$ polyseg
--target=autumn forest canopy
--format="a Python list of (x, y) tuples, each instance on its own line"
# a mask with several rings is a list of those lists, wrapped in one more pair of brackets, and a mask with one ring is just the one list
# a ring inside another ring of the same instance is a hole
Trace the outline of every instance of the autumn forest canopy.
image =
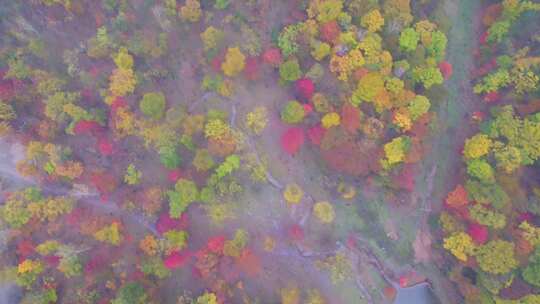
[(391, 303), (540, 304), (540, 2), (535, 0), (0, 0), (0, 303), (27, 304), (232, 304), (271, 303), (294, 304), (358, 304)]

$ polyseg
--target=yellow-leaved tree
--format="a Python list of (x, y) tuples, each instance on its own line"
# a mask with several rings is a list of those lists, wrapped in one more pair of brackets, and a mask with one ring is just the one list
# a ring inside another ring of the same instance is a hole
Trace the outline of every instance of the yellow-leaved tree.
[(233, 77), (237, 75), (244, 69), (245, 65), (245, 56), (237, 46), (233, 48), (228, 48), (225, 59), (221, 66), (223, 72), (226, 76)]

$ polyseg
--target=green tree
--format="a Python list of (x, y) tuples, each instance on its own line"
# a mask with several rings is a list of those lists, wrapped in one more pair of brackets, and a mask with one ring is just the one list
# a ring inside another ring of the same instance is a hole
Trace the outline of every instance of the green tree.
[(213, 50), (217, 48), (219, 44), (223, 41), (224, 37), (224, 35), (223, 31), (212, 26), (208, 26), (204, 32), (200, 34), (200, 36), (203, 42), (205, 51), (206, 50)]
[(513, 243), (502, 240), (492, 240), (477, 249), (475, 255), (480, 269), (486, 272), (496, 274), (504, 274), (510, 272), (518, 266), (518, 263), (514, 256), (514, 251), (515, 247)]
[(61, 122), (67, 117), (64, 108), (66, 105), (74, 103), (80, 98), (80, 93), (62, 92), (58, 92), (53, 95), (49, 96), (45, 102), (45, 116), (57, 122)]
[(507, 173), (511, 173), (515, 170), (519, 168), (522, 162), (522, 158), (520, 150), (514, 147), (506, 145), (503, 145), (502, 147), (494, 149), (494, 155), (496, 162), (497, 168), (501, 169)]
[(400, 136), (385, 144), (384, 146), (385, 158), (381, 159), (381, 164), (383, 168), (388, 169), (397, 164), (402, 162), (405, 158), (406, 153), (410, 146), (410, 138), (407, 136)]
[(240, 165), (240, 157), (237, 155), (232, 155), (228, 156), (222, 164), (216, 169), (215, 174), (216, 174), (218, 178), (222, 178), (226, 176), (231, 174), (235, 170), (239, 169)]
[(229, 6), (230, 2), (229, 0), (215, 0), (214, 8), (219, 10), (223, 10), (225, 9)]
[(159, 149), (159, 153), (160, 161), (167, 169), (174, 169), (180, 166), (181, 160), (181, 159), (177, 151), (176, 147), (172, 146), (164, 146)]
[(281, 79), (285, 81), (289, 81), (290, 82), (298, 80), (302, 75), (298, 61), (295, 59), (291, 59), (281, 64), (279, 70)]
[(216, 295), (214, 293), (206, 292), (204, 294), (198, 297), (197, 298), (196, 302), (193, 303), (195, 304), (216, 304), (218, 303), (218, 299)]
[(448, 237), (444, 239), (443, 247), (447, 250), (451, 252), (455, 257), (461, 261), (467, 261), (468, 257), (473, 254), (475, 246), (471, 237), (467, 234), (463, 232), (457, 232)]
[(62, 257), (57, 268), (60, 271), (68, 278), (81, 275), (82, 273), (82, 265), (78, 256), (74, 254), (73, 254)]
[(534, 252), (530, 257), (529, 259), (529, 263), (522, 271), (522, 275), (525, 281), (534, 286), (539, 287), (540, 287), (540, 247), (537, 246), (536, 250)]
[(415, 82), (422, 83), (426, 89), (432, 88), (431, 87), (436, 84), (442, 84), (444, 79), (440, 71), (437, 67), (429, 66), (425, 67), (415, 67), (412, 72), (412, 77)]
[(214, 188), (211, 186), (205, 186), (207, 187), (203, 187), (200, 192), (200, 198), (201, 202), (206, 203), (211, 203), (215, 201), (215, 198), (216, 196)]
[(337, 19), (342, 12), (343, 6), (343, 0), (326, 0), (324, 1), (314, 1), (311, 8), (316, 15), (316, 19), (321, 23), (325, 23)]
[(437, 30), (438, 31), (434, 31), (431, 35), (431, 41), (426, 47), (426, 49), (429, 55), (435, 58), (436, 61), (438, 62), (444, 59), (446, 50), (447, 43), (447, 39), (446, 35), (442, 32)]
[(498, 43), (502, 42), (502, 41), (507, 34), (511, 26), (511, 22), (507, 20), (501, 20), (503, 21), (498, 21), (492, 24), (488, 30), (488, 34), (487, 39), (488, 42), (493, 43), (493, 42)]
[(411, 118), (414, 121), (429, 111), (431, 104), (428, 98), (424, 96), (420, 95), (416, 95), (414, 99), (409, 103), (408, 108)]
[(478, 179), (483, 183), (491, 184), (495, 182), (494, 171), (490, 164), (486, 161), (482, 159), (475, 159), (468, 162), (467, 167), (467, 172), (469, 175)]
[(211, 155), (207, 149), (197, 149), (195, 156), (193, 160), (193, 165), (197, 170), (198, 171), (203, 171), (203, 172), (207, 171), (212, 168), (215, 164), (215, 163)]
[(129, 164), (129, 165), (124, 176), (124, 182), (128, 184), (129, 185), (134, 185), (139, 184), (142, 176), (142, 172), (141, 171), (136, 169), (136, 168), (133, 164)]
[(522, 128), (519, 133), (519, 137), (517, 139), (514, 144), (516, 147), (520, 148), (521, 155), (523, 156), (523, 164), (530, 165), (534, 163), (540, 156), (540, 123), (525, 119), (523, 122)]
[(167, 241), (167, 245), (169, 249), (174, 250), (181, 250), (187, 246), (187, 241), (188, 235), (186, 231), (180, 230), (168, 230), (164, 235)]
[(353, 102), (357, 105), (362, 101), (372, 102), (379, 93), (385, 89), (384, 83), (384, 79), (382, 77), (380, 73), (371, 72), (366, 75), (360, 79), (359, 83), (354, 95), (358, 97), (356, 103), (354, 98)]
[(496, 92), (502, 88), (507, 87), (511, 83), (511, 79), (509, 71), (501, 68), (496, 71), (487, 75), (483, 78), (482, 78), (481, 82), (477, 83), (473, 88), (474, 93), (479, 94), (494, 92)]
[(316, 60), (319, 61), (323, 60), (324, 58), (330, 54), (331, 50), (331, 48), (329, 44), (317, 40), (313, 40), (311, 44), (312, 51), (311, 52), (312, 57)]
[(473, 206), (469, 208), (470, 216), (471, 218), (480, 224), (497, 229), (503, 229), (506, 225), (506, 219), (504, 215), (498, 212), (489, 209), (483, 205), (478, 203)]
[(305, 113), (303, 106), (297, 101), (293, 100), (294, 101), (289, 101), (282, 110), (281, 113), (281, 119), (286, 123), (290, 124), (294, 124), (299, 123), (304, 119)]
[(165, 110), (166, 104), (165, 96), (160, 92), (153, 92), (145, 94), (140, 102), (139, 107), (142, 113), (149, 118), (156, 120), (158, 120), (162, 118)]
[(129, 54), (127, 49), (123, 47), (122, 47), (113, 59), (117, 67), (121, 69), (132, 69), (134, 61), (132, 56)]
[(94, 233), (94, 237), (98, 240), (102, 242), (106, 242), (113, 245), (117, 246), (122, 242), (123, 238), (123, 237), (120, 230), (121, 227), (119, 223), (115, 222), (114, 222), (107, 226), (106, 226), (99, 230)]
[(278, 37), (277, 42), (278, 46), (285, 57), (288, 57), (295, 54), (298, 50), (298, 44), (296, 40), (300, 30), (300, 26), (295, 24), (291, 24), (283, 28), (281, 32)]
[(27, 210), (26, 206), (23, 201), (14, 199), (10, 199), (0, 208), (0, 214), (2, 219), (13, 228), (20, 228), (24, 226), (32, 217), (31, 213)]
[(187, 209), (188, 206), (199, 198), (199, 192), (197, 186), (193, 181), (186, 179), (181, 178), (176, 182), (174, 191), (168, 191), (167, 194), (169, 198), (169, 204), (170, 208), (169, 213), (172, 218), (179, 218), (183, 212)]
[(25, 293), (24, 297), (21, 299), (20, 304), (53, 304), (58, 302), (58, 296), (55, 288), (44, 288), (38, 291), (34, 291)]
[(15, 119), (17, 116), (15, 111), (13, 108), (13, 106), (0, 100), (0, 120), (10, 121), (11, 120)]
[(249, 236), (248, 232), (243, 229), (237, 229), (235, 233), (234, 238), (225, 242), (223, 250), (225, 255), (236, 257), (240, 256), (242, 250), (246, 247), (249, 240)]
[(466, 140), (463, 152), (464, 157), (469, 160), (478, 158), (488, 154), (490, 149), (492, 145), (492, 142), (487, 135), (483, 134), (477, 134), (472, 137)]
[(503, 208), (510, 200), (508, 196), (500, 186), (496, 183), (492, 184), (484, 184), (476, 180), (469, 179), (466, 183), (466, 189), (468, 194), (472, 201), (475, 201), (482, 204), (491, 204), (494, 208), (499, 209)]
[(484, 130), (490, 137), (499, 139), (504, 142), (509, 146), (514, 147), (519, 150), (522, 165), (532, 165), (540, 156), (540, 122), (535, 121), (533, 117), (526, 117), (525, 119), (521, 119), (515, 116), (513, 107), (510, 105), (499, 108), (496, 108), (492, 110), (495, 119), (489, 122)]
[[(404, 0), (385, 0), (383, 6), (384, 12), (386, 18), (398, 23), (403, 26), (406, 26), (412, 22), (414, 18), (411, 14), (410, 0), (402, 1)], [(359, 1), (357, 2), (361, 5), (364, 2)]]
[(164, 279), (170, 276), (171, 272), (164, 264), (162, 259), (161, 258), (156, 256), (157, 257), (151, 257), (144, 260), (140, 266), (141, 271), (146, 275), (153, 275), (157, 277), (159, 279)]
[(142, 285), (136, 282), (131, 282), (126, 284), (121, 288), (119, 290), (117, 294), (115, 299), (111, 301), (111, 304), (146, 304), (148, 300), (148, 297), (144, 288)]
[(419, 39), (420, 41), (420, 35), (413, 29), (415, 28), (408, 27), (401, 32), (399, 40), (399, 44), (401, 49), (406, 52), (411, 52), (415, 51), (418, 45)]
[(12, 58), (8, 59), (7, 63), (8, 63), (9, 68), (5, 76), (6, 79), (26, 79), (30, 77), (32, 73), (32, 71), (30, 67), (25, 63), (23, 58), (20, 57), (22, 56), (15, 56)]
[(515, 91), (518, 95), (522, 95), (526, 93), (532, 93), (538, 90), (538, 86), (540, 82), (540, 77), (532, 70), (528, 68), (522, 67), (517, 67), (513, 69), (512, 68), (511, 73), (512, 82)]

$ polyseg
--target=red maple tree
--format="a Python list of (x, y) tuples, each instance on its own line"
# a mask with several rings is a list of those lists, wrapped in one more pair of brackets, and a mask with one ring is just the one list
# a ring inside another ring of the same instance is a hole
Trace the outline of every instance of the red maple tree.
[(291, 155), (296, 154), (304, 143), (304, 130), (298, 127), (293, 127), (288, 129), (282, 134), (281, 139), (281, 144), (284, 151)]

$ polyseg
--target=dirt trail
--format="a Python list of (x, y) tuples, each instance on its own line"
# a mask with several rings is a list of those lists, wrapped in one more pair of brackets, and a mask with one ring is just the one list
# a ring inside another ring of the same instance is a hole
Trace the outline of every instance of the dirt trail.
[[(447, 13), (453, 24), (448, 36), (447, 59), (453, 66), (453, 76), (445, 83), (449, 94), (446, 101), (441, 104), (438, 113), (439, 132), (432, 141), (432, 150), (424, 162), (423, 167), (417, 179), (417, 191), (420, 204), (426, 208), (419, 212), (430, 212), (434, 215), (440, 211), (445, 196), (455, 185), (455, 181), (460, 173), (461, 163), (460, 150), (465, 140), (473, 130), (471, 123), (471, 114), (482, 108), (482, 101), (473, 93), (470, 75), (474, 66), (473, 51), (477, 44), (480, 18), (477, 18), (481, 8), (481, 1), (459, 0), (447, 0), (445, 4)], [(440, 303), (458, 303), (457, 293), (448, 292), (454, 288), (447, 280), (435, 262), (422, 266), (424, 272), (432, 281), (435, 292), (439, 297)], [(429, 214), (425, 213), (424, 220), (421, 225), (424, 230), (428, 231), (427, 219)], [(438, 259), (437, 252), (433, 250), (432, 255), (434, 260)], [(437, 170), (435, 175), (431, 174), (433, 170)]]

